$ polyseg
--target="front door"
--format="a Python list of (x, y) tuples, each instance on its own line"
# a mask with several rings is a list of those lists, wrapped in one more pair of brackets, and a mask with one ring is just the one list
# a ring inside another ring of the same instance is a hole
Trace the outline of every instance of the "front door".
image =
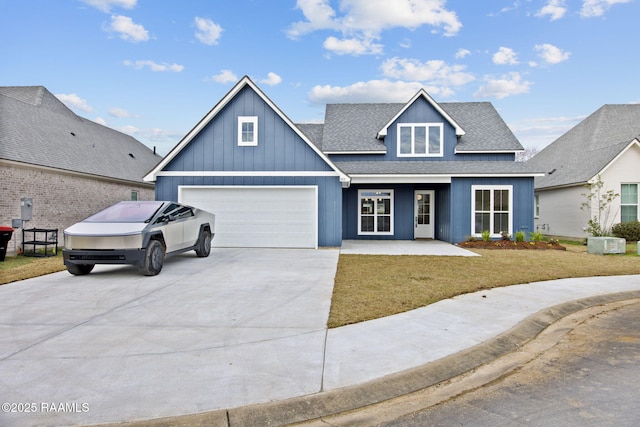
[(414, 223), (415, 227), (414, 232), (414, 238), (417, 239), (426, 238), (430, 239), (434, 238), (434, 213), (435, 194), (433, 190), (417, 190), (414, 198), (415, 206), (415, 214)]

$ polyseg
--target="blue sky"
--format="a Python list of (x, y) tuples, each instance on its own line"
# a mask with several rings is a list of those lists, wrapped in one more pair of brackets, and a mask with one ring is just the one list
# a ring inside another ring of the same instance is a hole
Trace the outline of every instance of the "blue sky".
[(438, 102), (469, 101), (491, 101), (525, 148), (542, 148), (604, 104), (640, 103), (640, 90), (637, 21), (640, 16), (640, 0), (180, 0), (0, 0), (0, 48), (3, 58), (0, 70), (0, 86), (44, 85), (77, 114), (130, 134), (164, 155), (246, 74), (295, 122), (322, 122), (326, 102), (407, 102), (422, 86)]

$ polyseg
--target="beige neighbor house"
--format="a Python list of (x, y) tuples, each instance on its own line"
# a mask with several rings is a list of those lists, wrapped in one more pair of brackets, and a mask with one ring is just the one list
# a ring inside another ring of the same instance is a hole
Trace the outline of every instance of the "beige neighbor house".
[(640, 104), (605, 105), (599, 109), (528, 161), (534, 167), (546, 172), (545, 176), (535, 178), (535, 196), (536, 202), (534, 226), (537, 230), (549, 235), (583, 238), (590, 236), (586, 229), (589, 219), (598, 215), (597, 203), (592, 203), (591, 212), (580, 207), (587, 201), (586, 195), (590, 193), (589, 185), (601, 180), (603, 184), (601, 195), (610, 190), (619, 195), (609, 206), (609, 212), (603, 211), (601, 221), (606, 228), (617, 223), (640, 220)]
[[(58, 229), (59, 244), (62, 245), (62, 230), (95, 212), (118, 201), (131, 199), (154, 200), (154, 184), (142, 182), (142, 177), (162, 159), (153, 151), (132, 137), (76, 115), (44, 87), (40, 86), (22, 87), (0, 87), (0, 225), (9, 226), (22, 216), (22, 199), (32, 199), (32, 219), (23, 223), (26, 229), (35, 228)], [(12, 240), (7, 247), (7, 255), (15, 254), (21, 246), (21, 229), (15, 229)]]

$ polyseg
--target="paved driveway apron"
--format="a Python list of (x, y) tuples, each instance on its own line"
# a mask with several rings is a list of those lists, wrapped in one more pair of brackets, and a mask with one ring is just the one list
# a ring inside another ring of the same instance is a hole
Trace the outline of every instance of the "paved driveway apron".
[(0, 400), (14, 405), (15, 412), (0, 412), (0, 426), (19, 426), (81, 424), (111, 422), (200, 412), (315, 393), (321, 389), (326, 327), (339, 250), (214, 249), (210, 258), (200, 259), (189, 253), (167, 260), (160, 276), (141, 277), (134, 268), (125, 266), (97, 266), (90, 276), (74, 277), (65, 272), (0, 286)]

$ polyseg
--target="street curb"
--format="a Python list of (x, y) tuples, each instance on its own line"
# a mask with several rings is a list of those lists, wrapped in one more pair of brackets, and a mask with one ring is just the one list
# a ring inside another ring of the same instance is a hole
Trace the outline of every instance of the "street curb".
[(470, 372), (513, 352), (535, 338), (552, 324), (567, 316), (589, 308), (632, 299), (640, 299), (640, 290), (594, 296), (559, 304), (539, 311), (520, 322), (509, 330), (489, 340), (470, 348), (422, 366), (411, 369), (360, 384), (280, 401), (190, 415), (104, 425), (113, 426), (141, 427), (214, 426), (226, 427), (247, 426), (280, 426), (310, 421), (351, 411), (417, 392)]

